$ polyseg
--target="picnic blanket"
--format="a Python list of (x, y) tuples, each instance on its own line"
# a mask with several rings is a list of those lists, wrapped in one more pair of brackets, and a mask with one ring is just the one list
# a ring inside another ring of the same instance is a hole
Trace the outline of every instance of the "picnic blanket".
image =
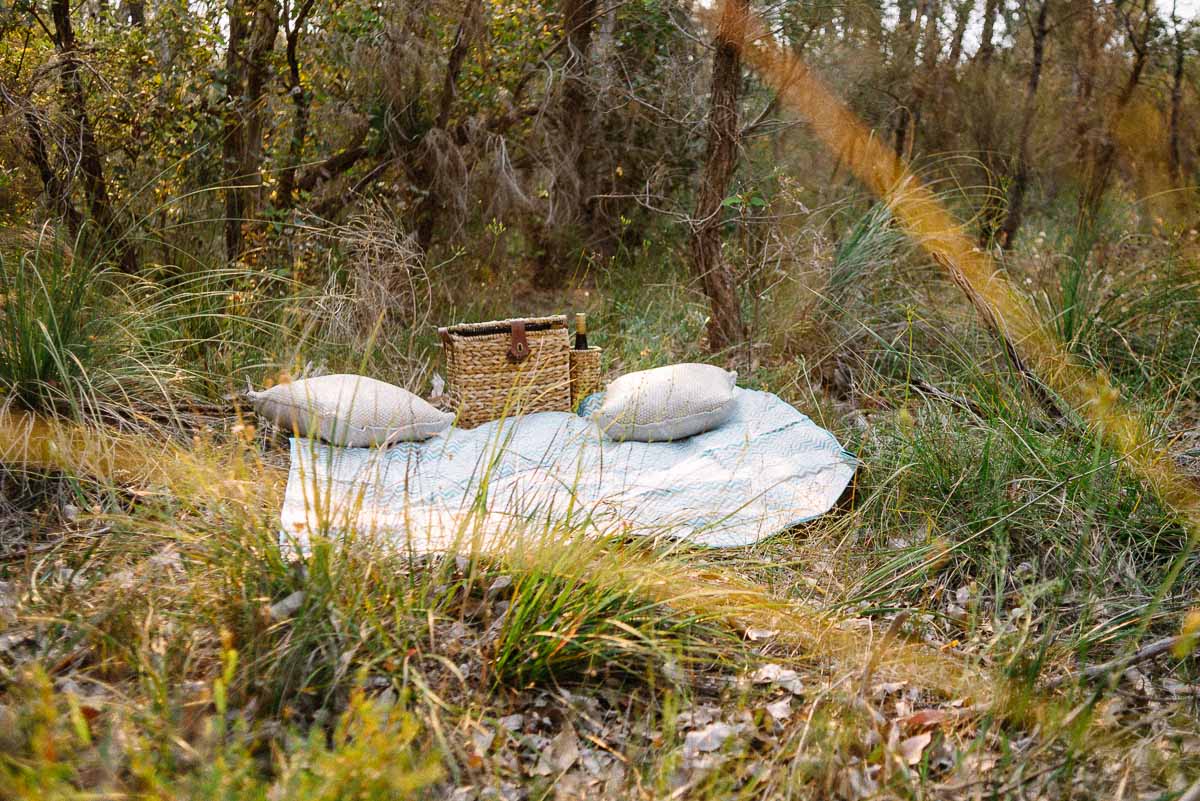
[(717, 429), (673, 443), (616, 442), (606, 438), (585, 415), (601, 397), (587, 398), (579, 414), (544, 412), (497, 421), (469, 430), (452, 429), (424, 442), (400, 443), (385, 450), (335, 447), (299, 437), (291, 441), (291, 467), (281, 519), (285, 543), (305, 552), (315, 536), (381, 539), (418, 552), (451, 548), (465, 537), (499, 536), (516, 528), (555, 526), (563, 522), (605, 535), (669, 537), (705, 546), (747, 546), (824, 513), (833, 506), (854, 474), (857, 462), (830, 433), (772, 393), (737, 388), (733, 416)]

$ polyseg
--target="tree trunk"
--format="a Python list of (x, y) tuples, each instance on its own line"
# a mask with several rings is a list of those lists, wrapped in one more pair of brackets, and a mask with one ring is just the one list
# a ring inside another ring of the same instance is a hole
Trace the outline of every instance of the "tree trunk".
[(936, 67), (937, 59), (940, 49), (939, 24), (941, 13), (941, 0), (928, 0), (925, 4), (925, 27), (923, 31), (922, 54), (922, 69), (930, 72)]
[[(921, 0), (896, 0), (898, 30), (905, 34), (911, 34), (920, 15), (923, 4)], [(915, 50), (915, 41), (909, 36), (905, 36), (899, 46), (905, 48), (910, 56)]]
[(1036, 17), (1031, 23), (1032, 47), (1032, 61), (1024, 99), (1014, 173), (1010, 182), (1006, 215), (999, 233), (999, 241), (1002, 248), (1008, 250), (1012, 248), (1016, 234), (1022, 222), (1024, 197), (1027, 189), (1029, 166), (1029, 148), (1036, 111), (1037, 96), (1044, 60), (1045, 43), (1047, 31), (1047, 13), (1049, 0), (1041, 0)]
[(279, 21), (278, 10), (273, 0), (258, 0), (247, 7), (246, 0), (231, 0), (229, 7), (229, 36), (226, 54), (226, 84), (229, 107), (224, 124), (223, 161), (225, 173), (225, 240), (227, 261), (232, 265), (241, 258), (244, 245), (243, 225), (254, 218), (260, 197), (262, 182), (261, 169), (262, 159), (263, 99), (269, 72), (269, 56), (274, 47)]
[(32, 106), (27, 106), (23, 111), (31, 147), (30, 155), (42, 181), (48, 203), (65, 222), (72, 236), (78, 236), (82, 222), (81, 215), (72, 202), (69, 188), (54, 169), (50, 161), (49, 151), (37, 112)]
[(591, 188), (589, 181), (588, 149), (593, 113), (594, 98), (587, 81), (591, 65), (592, 38), (597, 16), (598, 0), (568, 0), (564, 7), (568, 46), (564, 77), (560, 128), (567, 151), (566, 155), (572, 170), (572, 211), (576, 213), (582, 210), (586, 217), (590, 202)]
[(62, 59), (61, 80), (64, 102), (73, 120), (79, 143), (78, 161), (90, 216), (99, 228), (104, 239), (113, 246), (118, 264), (123, 271), (134, 274), (138, 271), (137, 255), (128, 242), (124, 231), (118, 230), (118, 222), (111, 203), (103, 168), (103, 162), (92, 124), (87, 112), (75, 37), (70, 17), (70, 6), (68, 0), (52, 0), (51, 10), (55, 34), (55, 43)]
[(955, 9), (955, 21), (947, 63), (951, 71), (956, 69), (961, 58), (964, 39), (971, 12), (974, 7), (974, 0), (960, 0)]
[(1119, 125), (1138, 86), (1148, 59), (1154, 15), (1152, 0), (1144, 0), (1141, 7), (1142, 23), (1140, 31), (1136, 30), (1131, 16), (1133, 12), (1122, 9), (1120, 12), (1124, 18), (1128, 41), (1134, 55), (1129, 74), (1116, 99), (1109, 118), (1112, 122), (1101, 127), (1099, 144), (1095, 151), (1095, 155), (1088, 167), (1084, 193), (1080, 209), (1080, 222), (1086, 228), (1091, 227), (1096, 221), (1116, 163), (1117, 147), (1114, 131)]
[(1072, 65), (1072, 76), (1075, 89), (1074, 130), (1074, 139), (1076, 143), (1075, 161), (1079, 166), (1079, 177), (1080, 193), (1088, 180), (1089, 165), (1095, 162), (1098, 141), (1103, 131), (1102, 114), (1095, 99), (1096, 76), (1099, 69), (1099, 58), (1108, 38), (1099, 21), (1096, 4), (1088, 0), (1070, 0), (1068, 8), (1068, 19), (1074, 20), (1068, 35), (1074, 43), (1075, 54)]
[(598, 0), (564, 0), (563, 9), (565, 52), (562, 70), (562, 87), (553, 110), (547, 135), (552, 154), (554, 181), (550, 206), (534, 237), (537, 247), (535, 282), (541, 288), (551, 288), (559, 285), (571, 269), (569, 248), (577, 243), (580, 231), (594, 232), (592, 195), (594, 170), (589, 159), (594, 160), (596, 153), (589, 149), (592, 131), (594, 96), (588, 79), (592, 62), (592, 43), (598, 17)]
[(741, 50), (750, 0), (725, 0), (714, 44), (713, 68), (705, 161), (700, 181), (693, 220), (691, 251), (694, 273), (701, 281), (711, 309), (708, 325), (708, 343), (710, 351), (717, 352), (738, 344), (744, 339), (744, 327), (732, 272), (722, 257), (721, 214), (739, 158), (739, 104), (741, 85)]
[(941, 7), (940, 0), (925, 0), (924, 5), (925, 27), (923, 31), (921, 61), (913, 81), (913, 96), (910, 113), (912, 130), (909, 139), (909, 148), (914, 147), (918, 128), (931, 85), (935, 85), (938, 79), (937, 72), (937, 58), (940, 51), (940, 42), (938, 29)]
[(900, 39), (896, 49), (898, 66), (904, 87), (898, 90), (899, 100), (893, 132), (893, 147), (902, 157), (906, 157), (913, 144), (921, 90), (919, 86), (921, 79), (916, 65), (917, 43), (921, 36), (918, 26), (921, 19), (926, 16), (930, 7), (930, 0), (916, 0), (915, 9), (901, 2), (899, 6), (900, 14), (897, 35)]
[(864, 9), (866, 17), (866, 33), (868, 43), (882, 52), (885, 44), (885, 38), (884, 11), (882, 2), (869, 2)]
[[(454, 42), (449, 53), (433, 129), (442, 131), (447, 127), (457, 94), (457, 85), (483, 10), (481, 0), (467, 0), (457, 29)], [(417, 211), (416, 237), (422, 251), (427, 251), (432, 244), (434, 227), (443, 207), (441, 200), (434, 188), (434, 172), (437, 168), (431, 155), (414, 170), (416, 184), (426, 192)]]
[(243, 190), (237, 185), (241, 183), (240, 171), (244, 134), (241, 118), (241, 108), (244, 90), (242, 54), (248, 34), (249, 25), (244, 10), (237, 0), (233, 0), (229, 4), (228, 38), (225, 63), (225, 78), (227, 106), (222, 143), (222, 159), (226, 182), (224, 190), (224, 236), (227, 262), (232, 266), (241, 255), (243, 239), (242, 232), (245, 199)]
[(977, 53), (977, 57), (981, 65), (985, 67), (989, 66), (994, 54), (994, 33), (995, 23), (999, 10), (999, 0), (986, 0), (984, 12), (980, 44)]
[(1168, 165), (1171, 179), (1177, 187), (1181, 187), (1185, 185), (1181, 153), (1180, 118), (1181, 114), (1186, 51), (1180, 19), (1175, 19), (1172, 85), (1169, 120)]
[(280, 208), (291, 209), (295, 202), (296, 175), (303, 158), (309, 120), (310, 96), (303, 88), (299, 66), (298, 47), (299, 39), (316, 0), (306, 0), (299, 9), (294, 21), (288, 21), (285, 29), (286, 55), (289, 73), (288, 93), (293, 102), (293, 123), (286, 164), (281, 173), (276, 202)]

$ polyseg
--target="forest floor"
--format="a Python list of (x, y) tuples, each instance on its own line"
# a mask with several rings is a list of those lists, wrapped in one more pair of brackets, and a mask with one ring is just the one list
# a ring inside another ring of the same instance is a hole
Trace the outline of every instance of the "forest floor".
[[(11, 408), (2, 419), (3, 499), (0, 545), (0, 798), (384, 799), (1021, 798), (1188, 799), (1200, 798), (1200, 679), (1191, 650), (1200, 575), (1186, 529), (1084, 422), (1049, 418), (954, 286), (904, 249), (885, 224), (868, 228), (790, 279), (765, 278), (749, 315), (752, 346), (730, 357), (746, 385), (775, 391), (835, 434), (863, 463), (853, 491), (835, 512), (751, 548), (711, 551), (655, 543), (603, 542), (557, 522), (514, 531), (503, 547), (430, 557), (322, 546), (301, 564), (283, 557), (275, 534), (288, 461), (280, 440), (239, 415), (217, 390), (172, 393), (173, 408), (138, 405), (117, 424), (31, 416)], [(1103, 276), (1087, 276), (1064, 316), (1062, 259), (1032, 250), (1007, 266), (1056, 321), (1084, 364), (1104, 365), (1174, 455), (1180, 469), (1196, 475), (1195, 343), (1200, 340), (1199, 290), (1179, 243), (1139, 244)], [(704, 356), (704, 302), (671, 267), (597, 272), (570, 294), (478, 291), (503, 282), (488, 274), (459, 276), (487, 300), (433, 314), (453, 319), (585, 308), (610, 375)], [(437, 358), (428, 331), (413, 336), (346, 334), (338, 347), (295, 346), (296, 365), (369, 372), (426, 393)], [(1169, 636), (1179, 641), (1149, 657), (1136, 649)], [(1153, 279), (1137, 267), (1147, 258), (1161, 265)]]

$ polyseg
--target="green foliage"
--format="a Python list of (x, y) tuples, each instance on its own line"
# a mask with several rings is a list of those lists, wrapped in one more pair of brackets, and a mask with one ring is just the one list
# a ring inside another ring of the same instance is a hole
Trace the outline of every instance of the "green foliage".
[[(256, 750), (258, 739), (242, 721), (225, 733), (224, 716), (228, 711), (222, 694), (215, 692), (214, 713), (200, 725), (208, 733), (188, 768), (182, 768), (177, 757), (160, 748), (149, 731), (141, 729), (132, 710), (109, 709), (103, 716), (72, 693), (56, 691), (43, 671), (31, 667), (15, 688), (16, 706), (9, 709), (11, 730), (5, 732), (5, 748), (0, 749), (0, 796), (13, 801), (79, 801), (95, 797), (97, 791), (165, 801), (249, 801), (284, 798), (300, 801), (339, 801), (350, 798), (375, 801), (422, 797), (420, 792), (442, 778), (442, 768), (423, 752), (418, 740), (422, 731), (411, 715), (368, 699), (361, 691), (355, 692), (330, 734), (315, 726), (305, 737), (294, 733), (282, 739), (266, 762)], [(106, 776), (100, 787), (84, 784), (83, 769)]]

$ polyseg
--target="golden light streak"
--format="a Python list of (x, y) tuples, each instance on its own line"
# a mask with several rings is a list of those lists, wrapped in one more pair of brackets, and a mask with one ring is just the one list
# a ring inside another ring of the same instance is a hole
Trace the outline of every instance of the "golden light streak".
[[(951, 697), (987, 701), (993, 692), (986, 675), (954, 656), (899, 639), (845, 627), (820, 610), (772, 595), (762, 587), (736, 577), (690, 567), (683, 560), (634, 549), (613, 549), (598, 541), (584, 547), (572, 531), (525, 531), (515, 526), (507, 535), (485, 543), (475, 530), (466, 532), (459, 548), (518, 567), (564, 570), (597, 585), (630, 590), (643, 597), (741, 632), (753, 629), (777, 631), (776, 642), (841, 671), (863, 672), (879, 680), (904, 680)], [(106, 483), (115, 482), (143, 495), (167, 493), (189, 505), (217, 504), (229, 515), (248, 515), (247, 525), (259, 525), (279, 510), (288, 473), (255, 457), (252, 447), (242, 441), (229, 444), (194, 442), (188, 447), (170, 440), (126, 432), (119, 433), (70, 421), (11, 411), (0, 413), (0, 464), (34, 470), (58, 470)]]
[[(780, 92), (782, 103), (809, 121), (817, 138), (887, 205), (895, 219), (912, 239), (951, 272), (952, 276), (995, 323), (1029, 368), (1081, 416), (1097, 428), (1109, 444), (1176, 515), (1187, 531), (1189, 552), (1200, 534), (1200, 494), (1192, 481), (1179, 470), (1169, 453), (1158, 445), (1136, 411), (1121, 400), (1119, 391), (1106, 376), (1089, 370), (1077, 362), (1024, 296), (1013, 288), (988, 254), (975, 246), (974, 240), (889, 145), (883, 142), (797, 58), (778, 45), (757, 16), (743, 15), (740, 26), (743, 60), (757, 71), (763, 81)], [(719, 14), (737, 20), (733, 5), (701, 15), (712, 28)], [(725, 24), (736, 36), (739, 26)]]

